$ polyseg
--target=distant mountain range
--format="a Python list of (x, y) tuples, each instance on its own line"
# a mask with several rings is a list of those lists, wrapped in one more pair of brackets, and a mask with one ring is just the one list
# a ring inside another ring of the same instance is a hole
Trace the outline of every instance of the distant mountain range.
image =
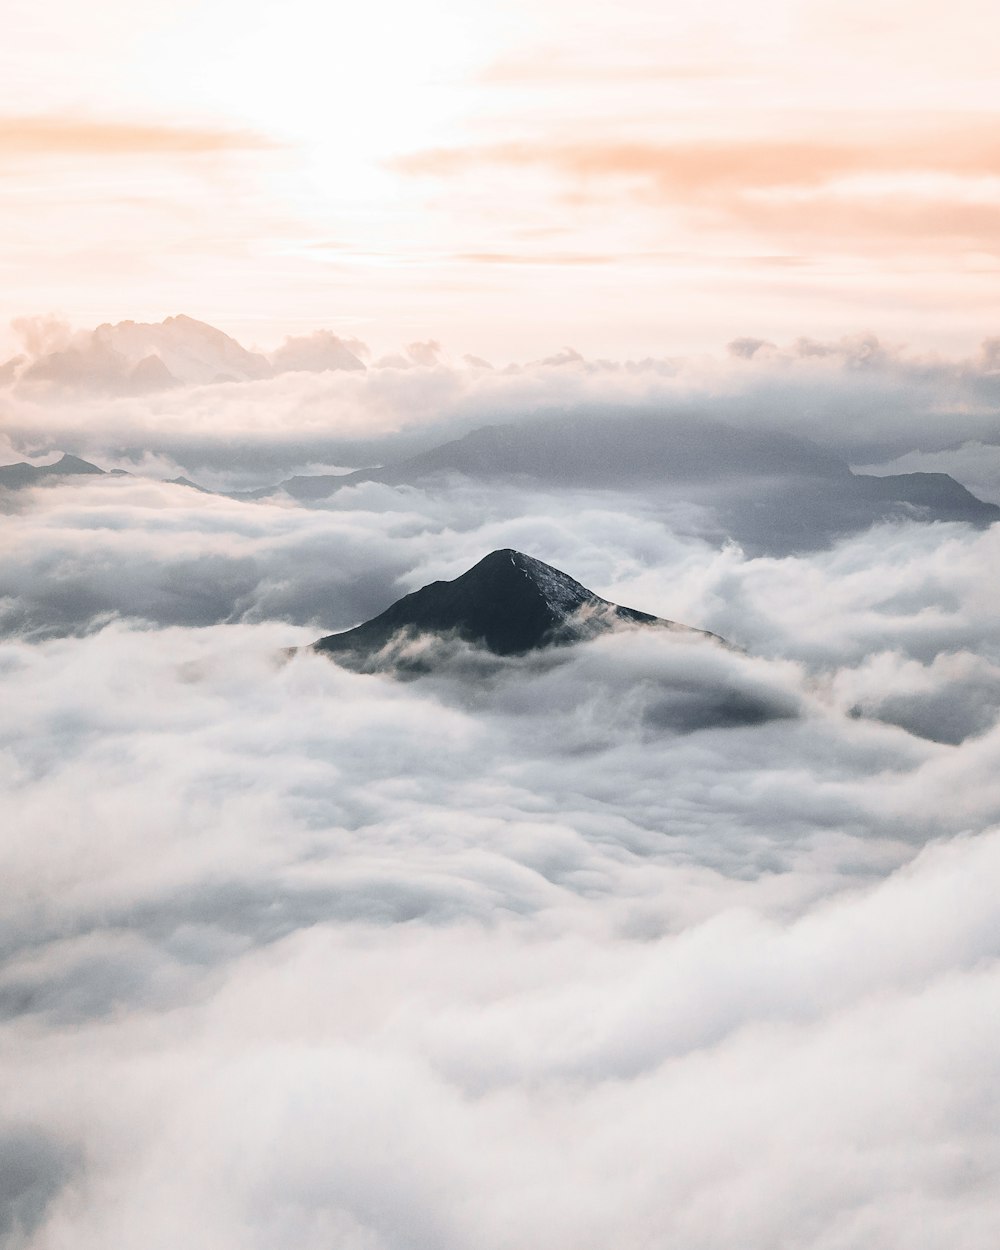
[(545, 647), (575, 643), (624, 624), (652, 626), (715, 639), (714, 635), (604, 600), (562, 571), (514, 549), (500, 549), (492, 552), (453, 581), (436, 581), (398, 600), (380, 615), (352, 629), (320, 639), (312, 648), (354, 668), (380, 667), (386, 647), (397, 643), (397, 653), (386, 663), (406, 665), (405, 645), (425, 635), (454, 636), (501, 656), (521, 655)]
[[(0, 489), (16, 489), (56, 481), (60, 479), (98, 476), (109, 477), (133, 477), (127, 471), (119, 469), (105, 470), (90, 462), (65, 452), (57, 461), (43, 465), (33, 465), (28, 462), (19, 462), (0, 466)], [(214, 493), (185, 477), (178, 477), (173, 479), (168, 479), (167, 484), (184, 486), (204, 494)]]
[(23, 462), (0, 466), (0, 487), (11, 489), (34, 485), (50, 477), (105, 475), (105, 471), (87, 461), (69, 454), (63, 454), (59, 460), (49, 465), (37, 466)]
[(155, 323), (124, 321), (76, 333), (67, 345), (32, 359), (18, 357), (0, 366), (0, 379), (26, 386), (40, 386), (62, 390), (95, 390), (105, 394), (138, 395), (177, 386), (256, 380), (291, 371), (364, 370), (366, 366), (344, 341), (324, 330), (303, 338), (289, 338), (282, 347), (267, 355), (246, 350), (235, 339), (214, 327), (183, 314)]
[[(812, 549), (885, 520), (957, 521), (985, 527), (1000, 519), (1000, 506), (981, 500), (946, 473), (912, 473), (881, 476), (855, 473), (839, 456), (805, 439), (778, 432), (742, 429), (711, 420), (624, 413), (610, 416), (539, 417), (503, 426), (488, 426), (420, 453), (379, 466), (342, 474), (299, 475), (254, 491), (230, 493), (234, 499), (258, 500), (282, 493), (306, 504), (320, 503), (342, 489), (369, 483), (443, 490), (464, 479), (495, 487), (511, 484), (531, 489), (639, 492), (673, 524), (669, 507), (694, 505), (706, 519), (704, 535), (714, 541), (734, 537), (750, 554), (779, 554)], [(101, 471), (71, 455), (54, 465), (38, 467), (24, 464), (0, 467), (0, 486), (23, 487), (50, 475)], [(189, 478), (178, 478), (178, 484), (204, 490)]]
[(849, 467), (836, 455), (807, 440), (776, 432), (741, 429), (710, 419), (624, 413), (605, 417), (547, 416), (509, 424), (485, 426), (422, 453), (386, 465), (342, 475), (296, 476), (275, 487), (301, 500), (321, 499), (344, 487), (370, 481), (394, 485), (418, 484), (457, 474), (480, 479), (518, 478), (563, 486), (604, 489), (674, 481), (703, 481), (727, 476), (754, 477), (801, 475), (842, 480), (851, 477)]
[(304, 503), (317, 503), (346, 488), (370, 482), (433, 489), (460, 479), (496, 484), (507, 482), (532, 488), (642, 491), (647, 498), (667, 505), (681, 501), (702, 506), (717, 517), (715, 539), (732, 536), (751, 553), (785, 553), (813, 548), (885, 520), (958, 521), (985, 527), (1000, 519), (1000, 506), (981, 500), (946, 473), (912, 473), (881, 476), (854, 473), (842, 458), (810, 441), (780, 432), (743, 429), (709, 419), (664, 417), (647, 414), (615, 414), (601, 420), (591, 416), (541, 417), (502, 426), (487, 426), (431, 449), (378, 467), (343, 474), (301, 475), (237, 497), (264, 498), (280, 491)]
[[(17, 489), (67, 478), (102, 476), (111, 477), (132, 477), (127, 471), (119, 469), (105, 470), (90, 462), (65, 452), (57, 461), (43, 465), (33, 465), (27, 461), (0, 466), (0, 488)], [(213, 493), (184, 477), (169, 479), (169, 484), (183, 485), (203, 493)]]
[(716, 421), (626, 414), (601, 421), (586, 417), (541, 418), (502, 426), (487, 426), (422, 453), (379, 467), (338, 475), (297, 476), (250, 493), (259, 498), (280, 490), (303, 502), (321, 500), (346, 487), (372, 481), (392, 485), (425, 485), (457, 475), (483, 480), (513, 479), (550, 485), (598, 489), (748, 482), (758, 488), (764, 480), (809, 480), (818, 491), (829, 487), (851, 504), (899, 503), (930, 510), (932, 519), (963, 520), (988, 524), (1000, 517), (1000, 507), (980, 500), (945, 473), (916, 473), (882, 476), (855, 474), (840, 457), (808, 440), (781, 433), (742, 429)]

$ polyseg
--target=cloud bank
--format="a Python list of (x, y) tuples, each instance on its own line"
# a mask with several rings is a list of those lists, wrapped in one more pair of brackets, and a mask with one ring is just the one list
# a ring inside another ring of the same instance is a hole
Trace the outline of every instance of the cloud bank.
[[(126, 1245), (152, 1227), (156, 1238), (206, 1246), (541, 1244), (568, 1248), (669, 1237), (704, 1246), (767, 1245), (792, 1236), (809, 1244), (986, 1245), (997, 1215), (992, 1152), (996, 1044), (989, 1005), (1000, 991), (994, 878), (999, 853), (996, 731), (954, 748), (842, 714), (792, 665), (729, 655), (707, 646), (696, 658), (648, 636), (607, 637), (546, 672), (504, 671), (487, 689), (444, 679), (409, 683), (352, 675), (316, 655), (275, 658), (302, 634), (272, 626), (140, 631), (111, 626), (94, 636), (2, 650), (10, 725), (3, 755), (14, 835), (6, 840), (4, 870), (10, 893), (0, 994), (9, 1089), (3, 1138), (20, 1161), (4, 1195), (12, 1246)], [(797, 715), (765, 724), (687, 729), (636, 712), (681, 675), (699, 691), (721, 665), (794, 704)]]

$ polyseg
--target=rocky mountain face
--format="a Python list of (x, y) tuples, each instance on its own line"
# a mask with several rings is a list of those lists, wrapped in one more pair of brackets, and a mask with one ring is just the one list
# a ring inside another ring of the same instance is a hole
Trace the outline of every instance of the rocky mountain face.
[(398, 600), (380, 615), (348, 631), (322, 638), (313, 649), (358, 667), (367, 667), (392, 640), (423, 635), (455, 636), (500, 656), (519, 655), (547, 646), (571, 644), (623, 624), (656, 626), (698, 635), (703, 632), (643, 612), (609, 602), (558, 569), (513, 549), (495, 550), (455, 580), (434, 582)]

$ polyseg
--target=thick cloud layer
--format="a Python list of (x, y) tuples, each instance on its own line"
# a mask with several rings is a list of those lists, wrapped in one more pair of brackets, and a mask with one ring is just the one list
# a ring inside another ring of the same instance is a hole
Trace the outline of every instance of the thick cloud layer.
[[(0, 780), (6, 799), (0, 862), (8, 901), (0, 921), (0, 1039), (6, 1092), (0, 1115), (0, 1244), (15, 1250), (190, 1246), (193, 1250), (591, 1249), (641, 1245), (992, 1250), (1000, 1209), (996, 1134), (1000, 927), (994, 884), (1000, 865), (1000, 614), (995, 575), (1000, 529), (899, 519), (796, 555), (757, 555), (722, 536), (706, 504), (633, 490), (453, 479), (432, 489), (364, 482), (310, 508), (284, 495), (241, 501), (141, 477), (86, 478), (7, 492), (0, 536)], [(216, 463), (217, 486), (279, 468), (335, 466), (336, 437), (389, 446), (459, 428), (487, 392), (436, 364), (397, 369), (337, 374), (338, 418), (331, 420), (331, 378), (287, 379), (170, 393), (162, 407), (50, 410), (58, 442), (159, 476)], [(501, 660), (452, 642), (420, 644), (431, 671), (412, 680), (352, 672), (307, 649), (320, 634), (349, 627), (426, 582), (459, 574), (492, 549), (510, 546), (560, 567), (608, 599), (721, 634), (732, 646), (662, 630), (622, 629), (563, 650)], [(552, 384), (557, 366), (500, 381), (506, 411)], [(799, 369), (760, 344), (735, 356), (734, 370)], [(11, 438), (43, 450), (41, 410), (20, 407)], [(579, 367), (569, 385), (592, 396), (612, 374)], [(895, 412), (865, 437), (885, 450), (903, 429)], [(921, 388), (890, 360), (897, 396)], [(242, 405), (248, 435), (225, 464)]]
[[(998, 1213), (991, 1184), (998, 966), (994, 880), (1000, 848), (995, 730), (958, 748), (915, 739), (895, 728), (853, 719), (794, 662), (763, 661), (659, 634), (610, 635), (552, 664), (510, 663), (474, 686), (451, 675), (410, 684), (349, 673), (308, 652), (282, 662), (280, 649), (303, 635), (273, 626), (137, 632), (114, 625), (91, 637), (3, 649), (9, 730), (3, 759), (14, 835), (5, 841), (5, 965), (0, 986), (10, 1092), (3, 1114), (21, 1161), (8, 1202), (11, 1245), (126, 1246), (151, 1228), (153, 1243), (204, 1246), (586, 1246), (672, 1237), (689, 1244), (769, 1246), (777, 1241), (984, 1246)], [(658, 712), (677, 689), (708, 691), (723, 684), (783, 703), (790, 715), (766, 724), (680, 725)]]

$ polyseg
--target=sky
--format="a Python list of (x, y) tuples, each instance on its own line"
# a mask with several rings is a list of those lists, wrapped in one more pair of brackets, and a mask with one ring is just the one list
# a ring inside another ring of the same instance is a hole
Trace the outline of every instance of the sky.
[(539, 344), (613, 356), (712, 349), (743, 333), (778, 339), (874, 331), (928, 350), (969, 351), (995, 327), (999, 166), (993, 48), (1000, 18), (986, 0), (868, 5), (846, 0), (778, 0), (762, 10), (716, 0), (695, 7), (635, 0), (616, 10), (595, 1), (517, 0), (505, 5), (437, 0), (418, 6), (387, 0), (364, 6), (181, 0), (175, 5), (109, 0), (96, 12), (70, 0), (38, 6), (11, 0), (0, 64), (2, 318), (54, 314), (82, 327), (128, 318), (156, 321), (180, 311), (220, 326), (249, 345), (276, 346), (284, 334), (323, 327), (386, 348), (427, 336), (492, 359), (525, 359)]

